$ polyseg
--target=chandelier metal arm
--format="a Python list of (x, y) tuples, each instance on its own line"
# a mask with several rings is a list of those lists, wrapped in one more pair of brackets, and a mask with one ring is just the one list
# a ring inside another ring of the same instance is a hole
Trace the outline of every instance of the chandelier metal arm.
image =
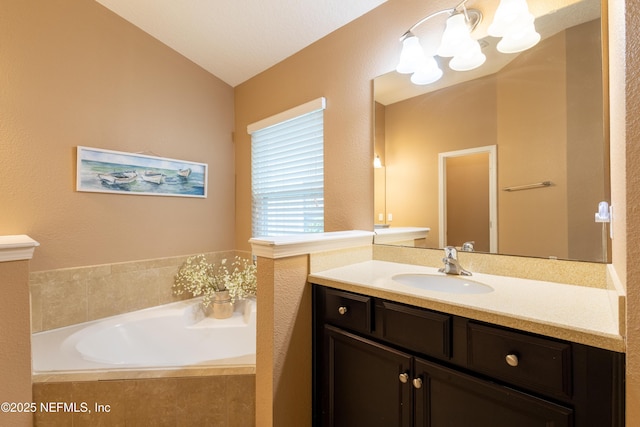
[[(474, 9), (466, 10), (465, 3), (469, 0), (463, 0), (453, 8), (445, 9), (435, 12), (423, 18), (408, 29), (400, 38), (401, 42), (409, 36), (413, 34), (413, 30), (414, 30), (425, 22), (434, 17), (443, 14), (447, 14), (452, 15), (461, 8), (467, 20), (472, 26), (471, 30), (473, 30), (481, 20), (482, 16), (481, 12)], [(469, 11), (473, 13), (473, 17), (471, 19), (468, 14)]]

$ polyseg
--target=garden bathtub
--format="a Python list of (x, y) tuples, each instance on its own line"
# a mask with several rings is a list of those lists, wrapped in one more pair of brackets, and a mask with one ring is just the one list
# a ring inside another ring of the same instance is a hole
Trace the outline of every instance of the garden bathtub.
[(208, 317), (202, 308), (199, 298), (150, 308), (89, 322), (32, 334), (33, 375), (68, 372), (155, 369), (174, 369), (187, 367), (255, 365), (256, 327), (256, 304), (254, 299), (239, 301), (231, 318), (222, 320)]

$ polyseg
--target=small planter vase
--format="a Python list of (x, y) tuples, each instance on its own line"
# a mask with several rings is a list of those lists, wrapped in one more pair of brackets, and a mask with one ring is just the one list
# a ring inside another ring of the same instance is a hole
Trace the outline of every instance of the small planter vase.
[(223, 319), (228, 318), (232, 316), (234, 310), (234, 306), (229, 295), (229, 290), (219, 291), (215, 292), (213, 301), (212, 302), (212, 317), (219, 319)]

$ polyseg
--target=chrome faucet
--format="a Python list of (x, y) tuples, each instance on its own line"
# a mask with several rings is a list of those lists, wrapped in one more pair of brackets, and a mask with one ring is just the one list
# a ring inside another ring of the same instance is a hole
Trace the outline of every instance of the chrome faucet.
[(474, 250), (475, 241), (467, 241), (462, 245), (461, 250), (467, 252), (473, 252)]
[(468, 276), (472, 275), (472, 273), (464, 269), (460, 264), (457, 258), (457, 251), (455, 247), (451, 246), (444, 247), (445, 257), (443, 258), (444, 266), (438, 271), (446, 274), (457, 275), (463, 275)]

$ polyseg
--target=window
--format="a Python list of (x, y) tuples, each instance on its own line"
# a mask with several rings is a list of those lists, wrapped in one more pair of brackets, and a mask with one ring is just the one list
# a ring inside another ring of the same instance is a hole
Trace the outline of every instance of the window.
[(320, 98), (248, 126), (248, 131), (251, 135), (252, 177), (252, 237), (320, 232), (324, 232), (324, 158), (323, 113), (325, 106), (325, 98)]

